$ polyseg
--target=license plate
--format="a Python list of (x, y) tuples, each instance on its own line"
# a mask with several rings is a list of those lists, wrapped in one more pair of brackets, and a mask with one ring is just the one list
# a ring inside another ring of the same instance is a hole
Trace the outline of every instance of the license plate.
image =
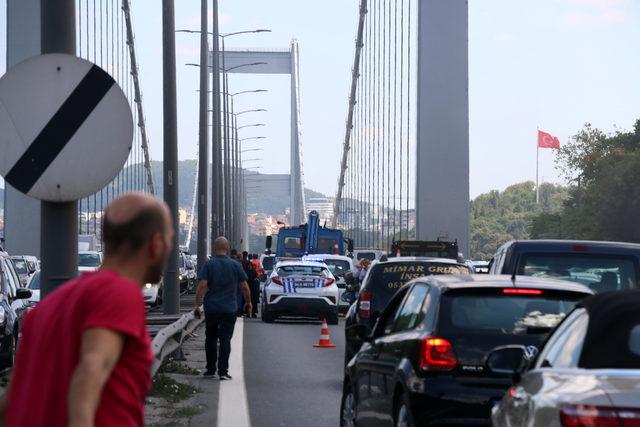
[(315, 288), (315, 284), (312, 282), (296, 282), (295, 285), (296, 288)]

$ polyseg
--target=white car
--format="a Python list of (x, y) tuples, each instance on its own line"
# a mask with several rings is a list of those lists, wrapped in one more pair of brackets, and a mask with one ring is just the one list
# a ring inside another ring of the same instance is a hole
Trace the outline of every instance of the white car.
[(37, 270), (31, 277), (27, 287), (30, 291), (31, 289), (32, 294), (28, 301), (33, 304), (37, 304), (40, 300), (40, 270)]
[(350, 305), (348, 302), (341, 300), (342, 296), (346, 290), (346, 283), (344, 275), (349, 272), (354, 270), (354, 265), (353, 261), (350, 257), (338, 255), (326, 254), (317, 254), (315, 255), (310, 255), (303, 257), (303, 260), (310, 261), (323, 262), (334, 276), (336, 279), (336, 284), (339, 289), (339, 312), (344, 313), (349, 309)]
[(367, 259), (370, 261), (380, 260), (382, 256), (386, 255), (385, 251), (374, 249), (358, 249), (353, 251), (353, 260), (356, 262), (362, 259)]
[(97, 251), (80, 251), (78, 257), (78, 269), (79, 273), (88, 272), (94, 272), (98, 270), (102, 263), (102, 253)]
[(339, 291), (335, 277), (325, 263), (306, 261), (284, 261), (276, 264), (264, 287), (262, 297), (261, 315), (264, 322), (271, 323), (280, 316), (325, 318), (329, 324), (338, 324), (338, 311)]
[(162, 303), (162, 278), (159, 283), (146, 283), (142, 290), (143, 292), (144, 300), (145, 304), (152, 306), (156, 306)]

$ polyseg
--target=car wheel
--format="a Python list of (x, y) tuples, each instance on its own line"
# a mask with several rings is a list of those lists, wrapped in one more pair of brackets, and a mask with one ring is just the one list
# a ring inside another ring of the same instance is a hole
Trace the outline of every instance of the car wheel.
[(350, 385), (347, 385), (343, 391), (342, 399), (341, 404), (341, 414), (340, 427), (355, 427), (357, 419), (356, 414), (356, 399)]
[(398, 403), (397, 402), (396, 409), (394, 419), (394, 427), (413, 427), (414, 425), (409, 402), (406, 393), (402, 393), (397, 399)]

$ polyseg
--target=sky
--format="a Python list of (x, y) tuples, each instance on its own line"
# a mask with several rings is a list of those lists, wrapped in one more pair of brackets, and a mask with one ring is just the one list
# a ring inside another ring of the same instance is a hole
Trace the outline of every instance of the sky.
[[(535, 179), (536, 128), (550, 132), (564, 143), (587, 122), (608, 132), (618, 129), (629, 129), (640, 116), (640, 24), (640, 0), (469, 0), (469, 66), (471, 195), (505, 187), (516, 182)], [(306, 186), (329, 195), (335, 195), (344, 133), (358, 13), (358, 0), (326, 0), (319, 2), (304, 0), (220, 0), (220, 24), (222, 33), (263, 28), (273, 32), (228, 37), (227, 48), (288, 48), (293, 37), (300, 42), (302, 146)], [(267, 126), (241, 129), (241, 137), (266, 136), (261, 142), (245, 142), (245, 149), (264, 149), (245, 153), (247, 165), (261, 167), (264, 173), (287, 173), (289, 169), (289, 76), (234, 75), (229, 83), (232, 92), (249, 89), (268, 89), (268, 93), (236, 96), (236, 110), (267, 108), (268, 112), (241, 115), (241, 125), (263, 123)], [(162, 159), (162, 89), (161, 0), (131, 0), (152, 159)], [(198, 69), (183, 64), (199, 61), (199, 40), (196, 35), (178, 34), (176, 38), (178, 83), (179, 156), (183, 159), (195, 158), (198, 136)], [(199, 0), (176, 0), (176, 29), (199, 29)], [(540, 176), (546, 182), (562, 182), (554, 169), (554, 150), (540, 150)], [(0, 0), (0, 56), (5, 57), (6, 0)]]

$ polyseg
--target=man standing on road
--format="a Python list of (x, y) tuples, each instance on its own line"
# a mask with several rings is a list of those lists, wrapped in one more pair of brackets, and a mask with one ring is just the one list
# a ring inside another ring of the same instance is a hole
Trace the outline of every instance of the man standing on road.
[[(153, 197), (139, 193), (130, 193), (116, 199), (107, 207), (102, 226), (104, 261), (98, 272), (86, 273), (56, 289), (27, 314), (21, 327), (22, 333), (11, 384), (0, 402), (0, 425), (17, 426), (142, 426), (144, 422), (144, 399), (151, 386), (150, 369), (153, 360), (146, 326), (144, 302), (141, 289), (145, 284), (159, 282), (172, 245), (173, 233), (169, 211), (164, 203)], [(34, 404), (35, 395), (39, 403)]]
[[(204, 307), (206, 326), (205, 348), (207, 363), (205, 377), (213, 377), (217, 371), (220, 380), (227, 380), (232, 379), (228, 372), (231, 347), (231, 339), (233, 334), (238, 308), (238, 292), (241, 288), (246, 303), (244, 307), (245, 311), (250, 314), (252, 309), (250, 291), (247, 282), (247, 276), (239, 262), (229, 258), (229, 241), (223, 237), (218, 237), (214, 243), (214, 257), (207, 261), (200, 272), (199, 281), (196, 293), (196, 306), (193, 313), (197, 316), (201, 315), (199, 308), (204, 302)], [(220, 346), (218, 354), (218, 340), (220, 340)]]
[(249, 259), (249, 254), (247, 251), (243, 251), (242, 255), (242, 259), (241, 263), (246, 274), (248, 278), (248, 282), (250, 290), (251, 296), (252, 311), (246, 314), (253, 318), (257, 318), (257, 310), (259, 302), (259, 287), (258, 274), (253, 263)]

